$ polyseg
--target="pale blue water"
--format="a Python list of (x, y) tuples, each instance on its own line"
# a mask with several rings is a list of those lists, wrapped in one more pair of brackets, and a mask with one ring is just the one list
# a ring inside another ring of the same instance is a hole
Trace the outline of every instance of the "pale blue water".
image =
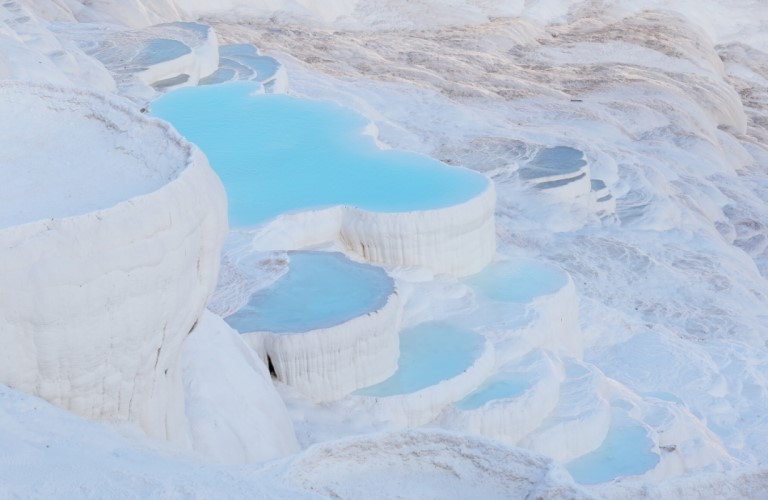
[(232, 45), (224, 45), (220, 47), (219, 52), (220, 57), (230, 59), (250, 68), (257, 73), (258, 80), (261, 81), (273, 77), (282, 65), (274, 58), (266, 56), (261, 56), (255, 46), (248, 44), (234, 44)]
[(587, 164), (584, 158), (582, 151), (572, 148), (563, 146), (541, 149), (530, 161), (527, 165), (519, 170), (519, 174), (522, 179), (530, 179), (555, 175), (574, 173), (578, 172), (581, 168)]
[(445, 323), (430, 321), (405, 330), (400, 335), (400, 355), (397, 372), (388, 379), (378, 384), (357, 390), (354, 394), (375, 397), (381, 397), (412, 393), (456, 376), (465, 371), (482, 354), (484, 346), (484, 337), (469, 330), (460, 329)]
[(640, 475), (654, 468), (659, 463), (659, 456), (651, 451), (653, 447), (653, 443), (644, 428), (639, 426), (624, 426), (611, 427), (602, 445), (594, 451), (567, 463), (566, 467), (576, 481), (582, 484), (594, 484), (606, 482), (619, 477)]
[(183, 43), (176, 40), (168, 39), (150, 39), (135, 58), (134, 62), (138, 64), (147, 65), (153, 65), (178, 58), (191, 52), (191, 49)]
[(482, 295), (493, 300), (508, 302), (528, 302), (537, 296), (550, 294), (559, 290), (567, 284), (567, 275), (562, 271), (554, 267), (534, 260), (524, 259), (495, 262), (488, 266), (481, 272), (466, 279), (465, 282), (471, 286)]
[(479, 408), (490, 401), (509, 398), (513, 398), (522, 394), (533, 385), (532, 380), (524, 375), (520, 375), (508, 373), (504, 373), (495, 376), (488, 380), (473, 392), (455, 404), (456, 407), (462, 410), (471, 410)]
[(400, 151), (378, 149), (372, 139), (361, 134), (368, 121), (357, 113), (329, 102), (299, 99), (283, 95), (251, 95), (253, 84), (230, 83), (220, 85), (184, 88), (166, 94), (153, 103), (151, 113), (172, 123), (180, 132), (204, 151), (224, 184), (229, 195), (230, 225), (242, 227), (262, 223), (282, 213), (345, 204), (377, 212), (398, 212), (446, 207), (467, 201), (485, 190), (490, 180), (476, 172), (446, 165), (426, 156)]
[(270, 84), (266, 80), (273, 78), (281, 67), (280, 63), (274, 58), (260, 55), (257, 48), (250, 44), (236, 44), (232, 45), (220, 45), (219, 50), (219, 68), (212, 74), (200, 80), (199, 85), (206, 85), (219, 84), (233, 80), (246, 80), (265, 84), (265, 88)]
[(394, 289), (394, 281), (380, 268), (351, 261), (340, 253), (322, 252), (289, 252), (290, 262), (288, 272), (272, 285), (255, 293), (244, 307), (225, 319), (234, 328), (240, 332), (267, 331), (278, 333), (294, 333), (333, 326), (383, 307)]

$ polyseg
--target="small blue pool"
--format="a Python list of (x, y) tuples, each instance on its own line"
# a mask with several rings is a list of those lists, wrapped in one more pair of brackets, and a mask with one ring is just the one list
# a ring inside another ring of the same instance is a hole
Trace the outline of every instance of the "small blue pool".
[(576, 481), (582, 484), (594, 484), (606, 482), (620, 477), (641, 475), (654, 468), (659, 462), (659, 456), (651, 451), (654, 445), (644, 428), (639, 425), (618, 424), (612, 426), (601, 446), (595, 450), (566, 464), (567, 469)]
[(492, 377), (484, 383), (473, 392), (455, 404), (456, 407), (461, 410), (473, 410), (479, 408), (490, 401), (518, 397), (533, 385), (533, 381), (524, 374), (515, 374), (503, 373)]
[(294, 98), (286, 95), (252, 95), (257, 86), (245, 82), (178, 89), (159, 98), (152, 106), (153, 115), (171, 122), (180, 132), (204, 151), (225, 185), (229, 199), (230, 224), (239, 228), (264, 223), (280, 214), (338, 205), (350, 205), (376, 212), (400, 212), (441, 208), (465, 202), (486, 190), (490, 181), (483, 175), (466, 169), (448, 166), (427, 156), (402, 151), (378, 149), (371, 137), (362, 134), (368, 123), (364, 117), (348, 109), (329, 102)]
[(483, 296), (496, 301), (507, 302), (526, 303), (538, 296), (552, 294), (563, 288), (567, 283), (567, 276), (562, 270), (544, 263), (529, 259), (520, 259), (496, 262), (488, 266), (484, 270), (477, 274), (465, 279), (465, 282), (471, 286)]
[(394, 281), (382, 268), (353, 262), (340, 253), (322, 252), (289, 252), (290, 263), (288, 272), (270, 286), (255, 293), (244, 307), (224, 320), (241, 333), (264, 331), (276, 333), (295, 333), (334, 326), (383, 307), (394, 290)]
[(522, 179), (532, 179), (543, 177), (557, 176), (578, 173), (587, 163), (584, 158), (583, 152), (574, 148), (562, 146), (547, 148), (538, 151), (528, 164), (519, 170), (519, 174)]
[(358, 390), (354, 394), (363, 396), (380, 397), (412, 393), (459, 375), (469, 368), (483, 352), (485, 344), (484, 337), (470, 330), (461, 329), (442, 322), (429, 322), (404, 330), (400, 335), (400, 357), (398, 363), (398, 369), (392, 377), (378, 384)]

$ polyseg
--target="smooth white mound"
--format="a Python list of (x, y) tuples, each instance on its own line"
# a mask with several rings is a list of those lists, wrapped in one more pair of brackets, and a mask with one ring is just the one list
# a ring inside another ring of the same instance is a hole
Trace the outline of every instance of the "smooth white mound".
[(71, 42), (57, 37), (49, 29), (51, 24), (38, 18), (34, 11), (46, 2), (21, 2), (11, 0), (0, 3), (0, 79), (9, 79), (78, 85), (108, 91), (115, 90), (115, 83), (106, 69), (97, 62), (88, 57)]
[(301, 249), (316, 244), (340, 240), (346, 247), (371, 262), (399, 266), (423, 266), (438, 274), (445, 273), (457, 276), (465, 276), (478, 272), (492, 261), (496, 252), (495, 214), (496, 196), (494, 184), (489, 181), (488, 188), (479, 195), (461, 204), (432, 210), (390, 213), (372, 212), (348, 206), (333, 207), (319, 210), (282, 215), (258, 229), (254, 237), (253, 246), (259, 250)]
[(90, 92), (32, 84), (2, 83), (0, 87), (0, 115), (25, 117), (0, 135), (0, 167), (7, 174), (0, 190), (0, 283), (0, 383), (40, 396), (57, 405), (89, 418), (128, 420), (139, 424), (149, 435), (187, 443), (179, 357), (182, 342), (199, 319), (217, 280), (220, 251), (226, 230), (226, 194), (203, 154), (160, 121), (147, 119), (118, 101)]
[(213, 313), (205, 312), (183, 345), (183, 377), (185, 388), (186, 415), (189, 423), (193, 447), (208, 457), (227, 463), (261, 462), (298, 451), (299, 446), (283, 402), (275, 389), (266, 366), (241, 339), (239, 334)]
[(297, 389), (312, 400), (320, 402), (337, 400), (360, 388), (380, 382), (396, 371), (399, 352), (399, 340), (398, 333), (402, 312), (402, 305), (398, 294), (394, 288), (383, 307), (334, 326), (293, 333), (253, 332), (244, 333), (243, 337), (247, 344), (258, 353), (262, 360), (273, 368), (277, 379)]
[(167, 450), (150, 449), (143, 443), (130, 442), (101, 424), (80, 419), (37, 398), (0, 386), (0, 449), (13, 452), (0, 454), (0, 495), (4, 498), (217, 498), (288, 498), (295, 499), (327, 497), (334, 491), (344, 498), (387, 498), (408, 497), (429, 498), (472, 497), (489, 498), (519, 498), (528, 495), (549, 498), (589, 498), (588, 494), (575, 485), (562, 468), (547, 458), (525, 451), (496, 445), (488, 441), (436, 431), (411, 431), (403, 433), (367, 436), (315, 446), (290, 458), (271, 462), (263, 466), (228, 467), (202, 463), (187, 455), (170, 454)]
[(593, 498), (587, 492), (575, 485), (565, 471), (549, 459), (531, 452), (496, 444), (485, 440), (438, 430), (410, 430), (401, 432), (361, 436), (313, 446), (286, 463), (276, 463), (265, 471), (269, 475), (279, 475), (279, 485), (315, 492), (323, 497), (338, 498), (411, 498), (430, 499), (463, 498), (503, 499), (514, 498)]
[(98, 95), (76, 90), (67, 91), (47, 86), (32, 86), (6, 82), (0, 84), (3, 116), (20, 118), (0, 134), (0, 149), (4, 180), (0, 185), (0, 229), (42, 220), (83, 215), (92, 211), (111, 207), (127, 199), (156, 191), (179, 176), (191, 162), (192, 151), (164, 127), (138, 117), (125, 106)]

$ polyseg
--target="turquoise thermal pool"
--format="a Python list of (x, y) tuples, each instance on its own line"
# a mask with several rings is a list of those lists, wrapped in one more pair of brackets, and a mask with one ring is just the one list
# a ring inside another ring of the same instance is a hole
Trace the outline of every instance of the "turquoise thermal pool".
[(234, 328), (242, 333), (265, 331), (276, 333), (297, 333), (334, 326), (383, 307), (395, 288), (393, 279), (381, 268), (354, 262), (339, 253), (321, 252), (289, 252), (290, 263), (288, 272), (270, 286), (256, 292), (240, 310), (225, 319)]
[(576, 481), (582, 484), (595, 484), (609, 481), (619, 477), (634, 476), (643, 474), (654, 468), (659, 462), (659, 456), (651, 451), (654, 445), (644, 428), (639, 424), (633, 425), (616, 425), (612, 426), (601, 446), (595, 450), (566, 464), (567, 469)]
[(490, 299), (503, 302), (513, 302), (522, 303), (529, 302), (538, 296), (552, 294), (563, 288), (567, 283), (567, 275), (562, 271), (554, 267), (534, 260), (524, 259), (495, 262), (488, 266), (481, 272), (466, 279), (465, 282), (471, 286), (482, 295)]
[(428, 322), (402, 331), (400, 335), (400, 357), (398, 363), (398, 370), (388, 379), (378, 384), (358, 390), (354, 394), (362, 396), (381, 397), (412, 393), (459, 375), (475, 363), (484, 351), (485, 341), (484, 337), (472, 331), (462, 329), (440, 322)]
[(506, 373), (502, 373), (492, 377), (473, 392), (455, 404), (456, 407), (461, 410), (473, 410), (479, 408), (490, 401), (516, 397), (522, 394), (528, 389), (533, 386), (533, 381), (523, 373), (519, 375)]
[(484, 176), (470, 170), (448, 166), (427, 156), (401, 151), (379, 149), (372, 138), (363, 133), (368, 123), (364, 117), (348, 109), (329, 102), (302, 99), (276, 94), (254, 95), (258, 85), (244, 83), (182, 88), (166, 94), (152, 104), (152, 114), (175, 125), (178, 131), (201, 148), (224, 183), (229, 199), (230, 224), (238, 228), (263, 223), (281, 214), (339, 205), (349, 205), (373, 212), (397, 212), (420, 211), (451, 206), (468, 201), (487, 189), (490, 181)]

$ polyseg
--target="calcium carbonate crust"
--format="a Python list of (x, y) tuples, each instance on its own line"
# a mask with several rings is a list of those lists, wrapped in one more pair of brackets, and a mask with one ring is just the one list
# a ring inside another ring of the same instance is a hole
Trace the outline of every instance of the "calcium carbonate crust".
[[(562, 365), (540, 350), (537, 355), (539, 360), (533, 367), (521, 372), (533, 379), (533, 384), (521, 394), (513, 397), (504, 397), (491, 400), (476, 408), (464, 409), (454, 405), (447, 407), (440, 418), (441, 426), (458, 431), (467, 431), (512, 445), (516, 445), (524, 437), (537, 428), (556, 407), (559, 401), (560, 386), (565, 376)], [(508, 368), (502, 366), (502, 373), (509, 373), (512, 378), (521, 374), (520, 365), (513, 362)]]
[(318, 402), (338, 400), (356, 390), (382, 381), (395, 372), (399, 355), (399, 330), (402, 311), (402, 306), (397, 290), (393, 289), (384, 306), (376, 310), (331, 327), (293, 333), (251, 332), (243, 335), (245, 340), (274, 371), (277, 379), (297, 389), (311, 399)]
[[(137, 72), (136, 76), (145, 84), (150, 85), (182, 75), (189, 76), (188, 84), (196, 84), (200, 79), (213, 73), (218, 67), (219, 58), (217, 37), (214, 29), (209, 26), (197, 23), (182, 23), (178, 22), (151, 27), (161, 35), (163, 28), (170, 30), (175, 29), (181, 32), (186, 31), (198, 34), (197, 43), (189, 43), (189, 52), (178, 57), (149, 65), (142, 71)], [(146, 31), (148, 35), (152, 33), (151, 29)]]
[(403, 427), (416, 427), (432, 422), (449, 404), (461, 399), (478, 387), (493, 371), (495, 364), (495, 357), (493, 344), (486, 340), (482, 351), (472, 364), (461, 373), (453, 377), (411, 393), (399, 394), (388, 396), (364, 396), (352, 395), (352, 399), (367, 409), (377, 420)]
[(349, 206), (342, 206), (282, 215), (258, 229), (254, 236), (254, 246), (260, 250), (295, 250), (321, 243), (339, 240), (349, 249), (373, 263), (400, 266), (422, 266), (430, 269), (436, 274), (444, 273), (459, 276), (471, 275), (481, 270), (494, 259), (496, 248), (495, 223), (494, 216), (496, 197), (494, 184), (489, 180), (488, 188), (475, 197), (461, 204), (430, 210), (386, 213), (369, 211)]
[[(81, 107), (83, 116), (101, 119), (110, 133), (135, 135), (135, 148), (128, 153), (140, 158), (146, 140), (162, 140), (164, 147), (182, 151), (184, 162), (178, 165), (157, 165), (158, 174), (165, 177), (161, 188), (141, 193), (111, 206), (97, 206), (85, 213), (62, 217), (51, 212), (50, 217), (0, 229), (0, 382), (9, 386), (41, 397), (86, 418), (132, 421), (150, 435), (188, 445), (180, 367), (180, 346), (199, 319), (216, 284), (220, 252), (227, 229), (225, 192), (202, 152), (182, 139), (169, 125), (139, 114), (122, 102), (94, 92), (35, 84), (1, 83), (1, 93), (36, 97), (51, 105), (66, 102)], [(45, 123), (40, 124), (40, 137), (18, 137), (32, 148), (45, 147)], [(88, 150), (75, 160), (86, 162), (100, 155)], [(77, 183), (60, 186), (77, 194)], [(37, 198), (28, 203), (42, 203)]]

